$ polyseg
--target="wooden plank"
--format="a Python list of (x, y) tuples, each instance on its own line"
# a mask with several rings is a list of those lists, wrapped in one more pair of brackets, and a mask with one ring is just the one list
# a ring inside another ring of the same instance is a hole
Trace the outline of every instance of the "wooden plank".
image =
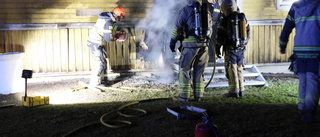
[(117, 57), (116, 55), (117, 61), (117, 68), (120, 69), (124, 69), (122, 68), (123, 64), (123, 43), (121, 42), (116, 42), (116, 49), (117, 55), (116, 53)]
[(83, 63), (83, 70), (81, 71), (88, 71), (90, 70), (90, 66), (91, 56), (89, 47), (87, 45), (87, 41), (89, 33), (89, 29), (81, 29), (81, 43), (82, 49), (83, 59), (82, 57)]
[(5, 52), (7, 53), (8, 52), (12, 52), (12, 32), (10, 31), (5, 31)]
[(278, 26), (271, 26), (270, 29), (270, 50), (268, 55), (270, 56), (270, 61), (265, 63), (270, 63), (275, 62), (276, 58), (276, 53), (280, 51), (277, 51), (279, 44), (276, 42), (279, 37), (280, 36), (276, 35), (276, 27)]
[(264, 29), (264, 35), (265, 33), (264, 42), (264, 59), (260, 62), (269, 62), (270, 60), (270, 47), (271, 49), (270, 44), (270, 36), (271, 38), (270, 29), (272, 27), (268, 26), (265, 26)]
[(21, 31), (21, 39), (23, 44), (24, 52), (23, 65), (24, 69), (32, 69), (30, 61), (30, 53), (32, 50), (30, 49), (29, 38), (29, 31), (25, 30), (26, 31)]
[(259, 48), (256, 47), (260, 47), (259, 44), (259, 26), (254, 26), (253, 36), (255, 36), (253, 40), (253, 45), (255, 45), (254, 49), (253, 47), (253, 53), (252, 51), (253, 57), (252, 55), (253, 59), (252, 63), (255, 64), (259, 62), (259, 54), (260, 56), (259, 50), (260, 52)]
[(252, 54), (253, 50), (252, 50), (254, 46), (253, 43), (253, 37), (254, 39), (253, 34), (253, 28), (254, 27), (250, 26), (250, 39), (247, 46), (247, 49), (244, 55), (245, 55), (245, 62), (248, 63), (252, 63), (252, 57), (253, 55)]
[(134, 69), (138, 68), (136, 66), (137, 62), (136, 64), (136, 42), (135, 37), (137, 36), (132, 36), (131, 38), (130, 36), (129, 42), (130, 40), (129, 47), (130, 56), (129, 54), (130, 65), (131, 63), (130, 68), (134, 68)]
[(12, 48), (13, 52), (21, 52), (22, 47), (21, 46), (21, 37), (20, 39), (21, 36), (20, 31), (12, 31)]
[(44, 51), (46, 50), (45, 43), (45, 31), (43, 30), (38, 30), (36, 31), (37, 33), (37, 44), (34, 46), (38, 49), (37, 53), (38, 51), (38, 56), (37, 60), (38, 58), (39, 68), (39, 72), (47, 72), (47, 67), (46, 56), (47, 56)]
[(68, 39), (69, 37), (68, 46), (69, 44), (68, 49), (68, 55), (69, 53), (68, 60), (69, 60), (68, 67), (68, 71), (71, 72), (75, 72), (76, 70), (76, 57), (75, 48), (76, 50), (75, 45), (76, 38), (75, 35), (75, 29), (69, 29)]
[(55, 58), (54, 54), (53, 50), (54, 52), (54, 48), (53, 41), (54, 41), (53, 36), (53, 30), (44, 30), (45, 32), (44, 31), (45, 39), (45, 45), (44, 43), (45, 48), (45, 52), (46, 56), (45, 55), (46, 65), (46, 72), (54, 72), (54, 58)]
[(258, 44), (259, 42), (258, 47), (259, 51), (257, 51), (259, 54), (258, 58), (258, 62), (256, 63), (260, 63), (264, 61), (262, 60), (265, 60), (265, 54), (264, 50), (266, 45), (265, 44), (265, 31), (264, 33), (265, 29), (265, 26), (261, 26), (257, 27), (259, 28), (258, 36), (259, 36)]
[[(280, 51), (279, 44), (279, 39), (280, 38), (276, 39), (276, 44), (278, 45), (276, 49), (277, 49), (276, 52), (276, 60), (274, 61), (278, 62), (281, 62), (281, 56), (282, 56), (279, 51)], [(279, 37), (281, 33), (282, 29), (283, 26), (277, 26), (276, 31), (276, 36), (278, 36)]]
[[(77, 9), (94, 8), (98, 7), (100, 8), (104, 8), (108, 7), (112, 8), (117, 7), (117, 4), (115, 3), (95, 3), (93, 2), (81, 3), (63, 2), (57, 3), (53, 1), (54, 2), (48, 3), (50, 2), (30, 2), (14, 3), (7, 3), (1, 4), (2, 6), (7, 8), (10, 9), (19, 9), (23, 8), (28, 9)], [(136, 3), (129, 3), (128, 7), (132, 7), (131, 6)]]
[(39, 65), (39, 60), (38, 62), (39, 54), (39, 50), (38, 46), (40, 45), (38, 42), (38, 34), (39, 36), (38, 30), (30, 30), (29, 33), (29, 37), (28, 41), (30, 42), (28, 42), (30, 45), (29, 44), (30, 48), (30, 52), (29, 52), (31, 56), (30, 55), (31, 59), (30, 57), (31, 61), (30, 59), (31, 62), (32, 70), (36, 72), (40, 72)]
[[(291, 34), (289, 39), (289, 43), (287, 47), (287, 58), (288, 58), (293, 54), (294, 40), (295, 33), (295, 29), (294, 28)], [(288, 61), (290, 61), (289, 59)]]
[(69, 43), (68, 40), (69, 40), (68, 37), (68, 29), (59, 29), (59, 33), (60, 45), (60, 54), (61, 58), (60, 62), (61, 66), (61, 72), (68, 72), (68, 66), (69, 62), (68, 58), (69, 54), (67, 53), (69, 53), (68, 44)]
[[(287, 55), (286, 54), (282, 54), (280, 55), (280, 62), (285, 62), (287, 60)], [(280, 36), (282, 30), (282, 28), (279, 30), (279, 35), (278, 36)], [(286, 52), (291, 49), (288, 49), (288, 47), (287, 47)], [(280, 52), (280, 47), (278, 46), (279, 48), (278, 48)], [(288, 42), (288, 44), (291, 44)], [(289, 46), (287, 45), (287, 46)]]
[(245, 63), (251, 63), (251, 59), (252, 45), (253, 47), (252, 43), (253, 35), (252, 37), (252, 32), (253, 28), (251, 26), (250, 29), (250, 38), (246, 47), (246, 50), (244, 54), (245, 59)]
[(60, 36), (60, 29), (55, 29), (57, 30), (53, 30), (53, 42), (52, 40), (53, 46), (53, 51), (54, 55), (53, 62), (54, 66), (52, 67), (54, 68), (53, 71), (56, 72), (62, 72), (61, 69), (61, 51)]
[(30, 56), (28, 56), (28, 63), (29, 69), (34, 70), (35, 72), (33, 64), (32, 61), (33, 63), (34, 53), (35, 55), (34, 50), (32, 44), (32, 34), (33, 34), (31, 30), (28, 30), (27, 33), (25, 40), (26, 40), (26, 47), (25, 45), (26, 49), (26, 53)]
[(5, 51), (5, 31), (0, 31), (0, 53), (4, 53)]
[[(72, 0), (53, 0), (55, 1), (49, 0), (27, 0), (30, 2), (47, 2), (51, 3), (54, 2), (58, 3), (65, 2), (74, 2), (76, 1)], [(99, 3), (101, 2), (103, 3), (110, 2), (114, 3), (119, 2), (123, 3), (123, 1), (121, 0), (96, 0), (91, 2), (99, 2)], [(1, 3), (18, 3), (25, 2), (25, 0), (13, 0), (15, 1), (9, 0), (1, 0), (0, 4)], [(128, 2), (151, 2), (154, 0), (125, 0)], [(78, 0), (75, 2), (77, 2), (80, 3), (86, 2), (90, 2), (91, 1), (85, 0)]]
[(130, 57), (129, 59), (130, 55), (130, 48), (129, 50), (130, 41), (128, 38), (127, 40), (123, 42), (124, 47), (123, 52), (124, 50), (124, 57), (123, 55), (124, 61), (124, 69), (129, 69), (130, 63)]
[(81, 33), (81, 29), (75, 29), (75, 46), (76, 62), (76, 71), (80, 71), (83, 70), (83, 61), (82, 63), (83, 59), (82, 61), (83, 58), (81, 38), (82, 34)]
[(109, 69), (116, 70), (118, 65), (117, 62), (117, 54), (116, 50), (117, 52), (116, 48), (117, 50), (116, 43), (114, 42), (110, 42), (108, 43), (109, 47), (108, 54), (110, 54), (109, 59), (110, 57), (110, 62), (111, 68)]

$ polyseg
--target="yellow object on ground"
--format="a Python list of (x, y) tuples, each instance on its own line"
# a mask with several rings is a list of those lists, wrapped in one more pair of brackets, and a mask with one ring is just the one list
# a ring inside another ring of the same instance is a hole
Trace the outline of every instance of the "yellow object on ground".
[(22, 106), (31, 107), (45, 105), (49, 105), (49, 97), (47, 96), (27, 96), (25, 99), (25, 96), (22, 96)]

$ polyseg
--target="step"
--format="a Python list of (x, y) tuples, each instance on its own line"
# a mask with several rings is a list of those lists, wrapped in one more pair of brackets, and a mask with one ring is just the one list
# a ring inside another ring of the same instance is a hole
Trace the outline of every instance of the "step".
[[(265, 86), (266, 83), (264, 81), (252, 80), (250, 81), (245, 81), (245, 86)], [(212, 82), (206, 87), (209, 88), (213, 88), (224, 87), (228, 87), (228, 82), (218, 82), (214, 83), (216, 82)]]
[[(263, 76), (255, 65), (245, 65), (244, 68), (243, 74), (245, 81), (245, 86), (266, 86), (268, 85), (266, 81)], [(207, 88), (220, 87), (228, 87), (227, 78), (226, 78), (224, 70), (225, 70), (224, 66), (223, 66), (219, 65), (221, 66), (216, 66), (214, 76), (211, 83), (207, 86)], [(212, 65), (211, 67), (207, 67), (204, 74), (205, 84), (207, 84), (212, 76), (212, 72), (214, 68)], [(214, 82), (218, 80), (215, 79), (219, 79), (219, 82)]]
[[(244, 78), (249, 77), (257, 77), (261, 74), (257, 73), (250, 73), (246, 72), (243, 74)], [(226, 78), (225, 73), (215, 73), (214, 76), (214, 78)], [(210, 79), (211, 77), (211, 72), (210, 74), (206, 74), (205, 72), (204, 79)]]
[[(254, 66), (255, 65), (245, 65), (243, 69), (252, 69)], [(223, 70), (226, 68), (223, 66), (216, 66), (216, 70)], [(213, 70), (213, 66), (209, 66), (205, 68), (207, 69), (205, 70), (209, 70), (207, 71), (211, 70), (212, 71)]]

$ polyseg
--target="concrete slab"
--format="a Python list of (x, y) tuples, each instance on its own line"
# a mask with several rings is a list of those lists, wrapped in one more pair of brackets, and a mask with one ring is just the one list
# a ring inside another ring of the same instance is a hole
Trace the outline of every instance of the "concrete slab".
[(293, 74), (293, 72), (290, 72), (288, 69), (289, 65), (290, 67), (290, 62), (286, 62), (284, 63), (274, 63), (258, 64), (254, 64), (258, 69), (261, 73), (270, 73), (275, 74), (279, 73), (284, 74)]
[[(47, 81), (58, 81), (71, 79), (80, 78), (90, 78), (90, 71), (85, 71), (87, 72), (73, 72), (55, 73), (34, 73), (32, 78), (30, 79), (28, 79), (28, 83), (49, 82)], [(290, 63), (288, 62), (285, 63), (275, 63), (257, 64), (252, 64), (255, 65), (257, 67), (260, 72), (260, 73), (283, 74), (294, 74), (288, 70)], [(117, 75), (117, 73), (113, 73), (115, 74), (110, 74), (113, 75)]]

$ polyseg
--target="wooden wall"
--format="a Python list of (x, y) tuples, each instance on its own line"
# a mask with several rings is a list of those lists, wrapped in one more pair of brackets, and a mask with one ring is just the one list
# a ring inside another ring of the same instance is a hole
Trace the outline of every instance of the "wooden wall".
[(92, 15), (77, 15), (77, 11), (84, 10), (88, 12), (88, 10), (97, 11), (111, 11), (114, 7), (120, 6), (124, 8), (127, 12), (127, 20), (133, 21), (134, 20), (138, 20), (144, 17), (146, 12), (152, 5), (152, 0), (1, 0), (0, 3), (1, 6), (0, 11), (0, 23), (12, 24), (15, 23), (68, 23), (91, 22), (95, 22), (97, 18), (97, 12), (92, 12)]
[[(92, 65), (91, 58), (91, 54), (86, 44), (89, 31), (88, 27), (81, 29), (57, 29), (25, 30), (0, 31), (0, 53), (11, 52), (25, 52), (24, 63), (24, 68), (33, 70), (36, 72), (64, 72), (85, 71), (89, 71)], [(289, 47), (287, 49), (287, 54), (283, 55), (279, 53), (279, 42), (278, 38), (282, 29), (282, 25), (275, 26), (275, 25), (251, 26), (251, 36), (245, 56), (247, 63), (255, 64), (260, 63), (268, 63), (287, 62), (289, 57), (292, 53), (292, 44), (293, 35), (291, 35)], [(122, 69), (139, 68), (138, 64), (140, 60), (136, 60), (136, 45), (134, 37), (131, 38), (123, 42), (113, 42), (109, 44), (106, 43), (109, 58), (112, 69)]]
[(248, 63), (254, 64), (263, 63), (273, 63), (286, 62), (290, 61), (288, 59), (293, 52), (292, 50), (293, 46), (293, 37), (295, 34), (294, 30), (293, 32), (290, 36), (286, 54), (280, 54), (279, 41), (279, 37), (283, 26), (281, 25), (256, 25), (250, 27), (251, 29), (251, 37), (249, 41), (247, 46), (247, 50), (245, 53), (245, 61)]
[[(144, 18), (147, 10), (151, 7), (153, 0), (66, 0), (0, 0), (0, 53), (13, 52), (24, 52), (24, 68), (33, 70), (36, 72), (61, 72), (90, 71), (92, 64), (90, 51), (87, 46), (87, 39), (90, 29), (96, 20), (99, 13), (109, 11), (118, 6), (123, 7), (126, 11), (126, 18), (121, 21), (131, 24)], [(136, 55), (135, 37), (131, 37), (130, 39), (124, 42), (106, 44), (107, 49), (110, 62), (111, 69), (120, 69), (139, 68), (135, 59)]]
[(240, 3), (241, 1), (241, 11), (243, 11), (248, 19), (249, 20), (270, 20), (285, 19), (287, 15), (288, 11), (282, 10), (278, 10), (277, 7), (277, 0), (239, 0)]
[[(91, 53), (87, 45), (87, 38), (90, 29), (50, 29), (46, 30), (43, 29), (39, 30), (24, 30), (4, 31), (0, 31), (0, 53), (17, 52), (24, 52), (23, 65), (25, 69), (30, 69), (36, 72), (67, 72), (86, 71), (90, 71), (92, 66), (91, 57)], [(132, 69), (141, 68), (136, 64), (139, 64), (139, 60), (136, 60), (136, 44), (135, 37), (129, 37), (131, 38), (123, 42), (116, 42), (106, 43), (105, 42), (111, 69), (115, 70), (120, 69)]]
[[(127, 18), (123, 21), (131, 23), (140, 20), (145, 16), (146, 12), (152, 5), (152, 0), (96, 0), (92, 1), (84, 0), (11, 0), (0, 0), (0, 53), (13, 52), (25, 52), (24, 63), (24, 68), (33, 70), (36, 72), (63, 72), (90, 71), (92, 65), (91, 58), (91, 54), (86, 44), (87, 39), (90, 28), (97, 19), (95, 12), (100, 11), (111, 11), (114, 7), (119, 6), (124, 7), (127, 12)], [(245, 54), (246, 62), (251, 64), (264, 63), (268, 63), (287, 62), (292, 52), (292, 34), (286, 55), (280, 55), (279, 51), (278, 38), (282, 29), (282, 23), (260, 24), (251, 24), (251, 38), (248, 44), (248, 48)], [(136, 59), (136, 45), (134, 36), (124, 42), (114, 42), (106, 45), (108, 53), (111, 69), (115, 70), (120, 69), (130, 69), (139, 68), (139, 60)], [(286, 11), (276, 11), (272, 0), (242, 0), (242, 6), (249, 20), (273, 20), (275, 19), (283, 21), (286, 15)], [(88, 12), (93, 15), (83, 15), (79, 16), (78, 12), (83, 10)], [(258, 3), (258, 6), (253, 5)], [(136, 34), (137, 38), (140, 35)]]

